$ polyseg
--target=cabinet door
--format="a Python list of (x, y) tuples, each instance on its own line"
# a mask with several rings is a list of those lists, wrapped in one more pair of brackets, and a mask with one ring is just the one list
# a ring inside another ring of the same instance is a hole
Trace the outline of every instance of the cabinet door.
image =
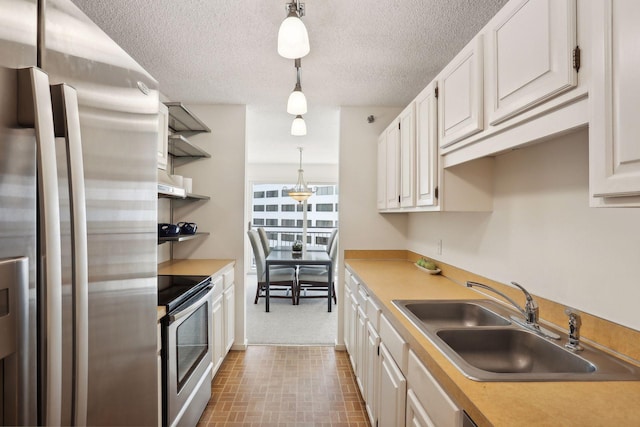
[(215, 299), (212, 304), (212, 324), (213, 360), (213, 373), (215, 374), (223, 361), (224, 355), (224, 330), (223, 307), (223, 295), (221, 294), (213, 298)]
[(380, 342), (380, 338), (372, 323), (368, 322), (367, 326), (366, 355), (366, 360), (365, 364), (366, 368), (365, 376), (366, 378), (365, 382), (366, 386), (365, 391), (363, 395), (365, 402), (366, 409), (371, 425), (375, 425), (377, 417), (378, 411), (376, 404), (379, 391), (379, 360), (378, 349)]
[(415, 394), (412, 389), (407, 390), (406, 427), (437, 427), (430, 418), (418, 400)]
[(415, 206), (415, 142), (416, 138), (415, 125), (415, 103), (411, 102), (399, 116), (400, 130), (400, 168), (399, 172), (400, 186), (400, 207), (411, 207)]
[(432, 206), (437, 205), (437, 199), (435, 193), (436, 188), (438, 184), (438, 156), (437, 133), (437, 113), (436, 82), (434, 81), (425, 88), (418, 96), (415, 101), (416, 121), (416, 206)]
[(356, 380), (362, 395), (365, 395), (366, 383), (366, 364), (367, 356), (366, 358), (367, 342), (367, 321), (366, 314), (363, 308), (359, 305), (357, 316), (357, 326), (356, 339), (357, 345), (356, 376)]
[(235, 305), (234, 298), (235, 294), (234, 285), (232, 284), (225, 289), (224, 294), (224, 302), (225, 344), (225, 348), (224, 355), (231, 349), (235, 338), (235, 320)]
[(357, 340), (357, 314), (358, 306), (356, 298), (352, 292), (348, 308), (347, 309), (349, 317), (350, 317), (349, 322), (350, 327), (349, 334), (349, 341), (351, 344), (350, 359), (353, 370), (355, 374), (357, 371), (357, 355), (358, 351)]
[(400, 136), (399, 121), (395, 120), (387, 129), (386, 136), (386, 208), (396, 208), (400, 207), (399, 180), (398, 176), (399, 172)]
[(384, 343), (380, 343), (380, 392), (378, 404), (379, 411), (378, 422), (378, 427), (401, 427), (405, 425), (406, 380), (389, 352)]
[(159, 103), (159, 119), (158, 128), (157, 151), (157, 160), (158, 168), (161, 169), (166, 170), (168, 162), (168, 107), (162, 103)]
[(439, 122), (440, 147), (445, 148), (483, 129), (483, 69), (482, 36), (478, 35), (445, 67), (438, 77), (439, 97), (439, 103), (438, 108)]
[(573, 67), (573, 51), (576, 46), (576, 0), (515, 0), (508, 3), (491, 21), (488, 29), (488, 67), (490, 87), (488, 94), (490, 101), (488, 116), (490, 124), (497, 124), (552, 97), (577, 85), (577, 72)]
[[(640, 40), (640, 2), (627, 0), (602, 0), (592, 4), (592, 29), (593, 57), (592, 82), (589, 95), (590, 110), (589, 129), (590, 186), (591, 196), (606, 198), (601, 203), (614, 205), (626, 202), (625, 196), (640, 196), (640, 144), (638, 140), (640, 133), (640, 120), (638, 120), (638, 100), (640, 100), (640, 85), (637, 80), (640, 69), (640, 52), (638, 40)], [(635, 203), (640, 199), (635, 197)]]
[(386, 178), (387, 174), (386, 165), (386, 155), (387, 157), (386, 148), (386, 130), (379, 136), (377, 150), (377, 208), (381, 210), (386, 208), (386, 189), (387, 183)]
[(342, 301), (344, 301), (346, 305), (345, 306), (343, 324), (344, 343), (346, 350), (350, 355), (352, 353), (351, 334), (351, 317), (350, 313), (351, 309), (351, 293), (349, 287), (347, 283), (345, 283), (344, 290), (344, 294)]

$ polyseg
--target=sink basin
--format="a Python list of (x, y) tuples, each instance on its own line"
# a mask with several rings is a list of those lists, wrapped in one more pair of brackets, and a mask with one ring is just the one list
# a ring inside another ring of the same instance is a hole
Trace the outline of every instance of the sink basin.
[(468, 378), (478, 381), (640, 381), (640, 367), (583, 342), (584, 350), (574, 353), (563, 346), (568, 340), (567, 334), (559, 330), (560, 340), (549, 339), (527, 330), (508, 320), (512, 315), (520, 316), (520, 314), (491, 300), (393, 300), (393, 304)]
[(470, 329), (439, 330), (436, 335), (466, 362), (473, 367), (489, 372), (500, 373), (591, 373), (596, 371), (596, 367), (591, 363), (551, 342), (525, 330), (511, 329), (474, 330)]
[(408, 301), (403, 304), (404, 309), (412, 314), (416, 319), (430, 327), (456, 327), (487, 326), (505, 326), (510, 324), (511, 322), (488, 308), (474, 301), (445, 301), (437, 300), (435, 301), (420, 301), (416, 302)]

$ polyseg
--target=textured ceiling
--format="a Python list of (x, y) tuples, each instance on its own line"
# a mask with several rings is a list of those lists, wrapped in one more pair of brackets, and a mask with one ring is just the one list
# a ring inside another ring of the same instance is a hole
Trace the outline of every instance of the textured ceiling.
[(293, 164), (297, 158), (296, 145), (305, 144), (305, 161), (323, 162), (330, 159), (313, 147), (319, 146), (337, 156), (338, 106), (406, 106), (502, 6), (505, 0), (305, 0), (306, 15), (302, 18), (309, 32), (311, 51), (302, 61), (301, 82), (309, 104), (309, 113), (305, 116), (309, 130), (307, 137), (292, 137), (288, 134), (292, 117), (285, 112), (287, 98), (296, 83), (293, 61), (282, 58), (276, 52), (278, 28), (285, 16), (285, 0), (251, 0), (242, 2), (210, 0), (72, 0), (93, 20), (159, 81), (161, 90), (169, 99), (190, 104), (247, 104), (249, 108), (248, 122), (249, 161), (272, 162), (286, 149)]

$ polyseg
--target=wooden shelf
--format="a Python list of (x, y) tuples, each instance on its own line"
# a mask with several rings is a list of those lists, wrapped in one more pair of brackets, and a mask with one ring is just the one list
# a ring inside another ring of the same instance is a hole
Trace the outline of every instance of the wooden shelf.
[(158, 244), (162, 244), (168, 242), (181, 242), (199, 238), (204, 237), (210, 235), (210, 233), (206, 232), (197, 232), (196, 234), (190, 235), (181, 235), (173, 237), (159, 237), (158, 240)]

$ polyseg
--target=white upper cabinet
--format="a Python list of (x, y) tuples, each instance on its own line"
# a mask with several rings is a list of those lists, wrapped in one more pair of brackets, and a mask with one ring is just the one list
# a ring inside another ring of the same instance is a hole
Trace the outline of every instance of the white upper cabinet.
[(400, 169), (399, 173), (400, 181), (400, 207), (411, 207), (415, 206), (415, 146), (416, 142), (415, 115), (415, 103), (411, 102), (408, 107), (403, 110), (399, 117), (400, 129)]
[(589, 97), (590, 111), (589, 146), (591, 206), (640, 206), (640, 123), (638, 119), (640, 95), (640, 85), (638, 81), (640, 68), (640, 2), (632, 0), (603, 0), (592, 3), (592, 32), (593, 36), (592, 63), (592, 82)]
[(399, 120), (395, 119), (386, 131), (386, 208), (398, 208), (400, 205), (399, 182), (399, 176), (398, 176), (400, 164), (400, 137)]
[(437, 204), (436, 191), (438, 179), (438, 154), (437, 131), (437, 112), (436, 83), (435, 81), (427, 86), (417, 97), (415, 101), (416, 143), (416, 206), (433, 206)]
[(445, 148), (483, 129), (483, 73), (482, 36), (478, 35), (448, 64), (438, 76), (439, 98), (439, 106), (438, 110), (439, 118), (440, 147)]
[(577, 72), (573, 66), (573, 52), (576, 45), (576, 0), (512, 0), (492, 19), (485, 32), (489, 39), (487, 45), (488, 89), (486, 95), (491, 103), (487, 112), (489, 124), (495, 125), (577, 85)]

